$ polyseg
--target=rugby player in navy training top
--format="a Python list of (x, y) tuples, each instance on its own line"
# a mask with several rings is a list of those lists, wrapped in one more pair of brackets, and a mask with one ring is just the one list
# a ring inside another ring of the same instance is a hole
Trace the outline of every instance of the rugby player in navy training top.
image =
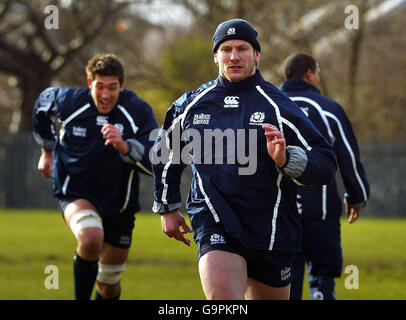
[[(261, 50), (256, 31), (249, 22), (238, 18), (220, 23), (213, 37), (214, 60), (219, 68), (218, 78), (203, 85), (195, 91), (187, 92), (175, 102), (168, 111), (161, 131), (155, 143), (153, 165), (155, 191), (153, 210), (161, 215), (162, 230), (165, 234), (190, 246), (190, 240), (184, 236), (193, 230), (193, 237), (198, 247), (199, 271), (203, 289), (207, 299), (289, 299), (292, 256), (301, 249), (301, 228), (296, 203), (296, 184), (323, 185), (329, 183), (334, 176), (337, 166), (332, 147), (294, 103), (276, 87), (263, 79), (257, 67)], [(186, 205), (192, 228), (189, 227), (179, 209), (181, 205), (180, 182), (182, 171), (188, 163), (184, 160), (178, 161), (186, 147), (190, 147), (193, 178)], [(169, 150), (167, 160), (164, 156), (166, 146)], [(248, 164), (245, 157), (249, 150)]]
[[(300, 52), (287, 57), (285, 64), (285, 80), (281, 88), (302, 110), (319, 130), (332, 144), (337, 156), (337, 161), (346, 192), (344, 199), (346, 206), (345, 212), (350, 224), (358, 219), (361, 208), (365, 206), (369, 197), (369, 186), (361, 160), (357, 141), (350, 122), (342, 107), (335, 101), (321, 94), (319, 89), (320, 83), (320, 66), (312, 56)], [(301, 254), (296, 256), (293, 263), (293, 274), (290, 300), (300, 300), (302, 296), (302, 288), (305, 264), (308, 268), (308, 280), (310, 287), (310, 297), (314, 300), (330, 300), (335, 299), (335, 278), (341, 275), (343, 261), (341, 244), (340, 217), (342, 213), (342, 204), (337, 188), (336, 180), (334, 179), (328, 184), (316, 187), (298, 186), (298, 198), (299, 212), (303, 228), (303, 245)]]
[[(64, 219), (78, 240), (74, 262), (75, 299), (90, 299), (94, 285), (97, 279), (96, 299), (119, 299), (121, 290), (120, 283), (121, 274), (124, 270), (131, 242), (135, 219), (134, 215), (140, 208), (138, 200), (140, 172), (152, 175), (148, 153), (153, 143), (149, 141), (149, 133), (158, 126), (149, 105), (138, 97), (134, 92), (124, 89), (124, 69), (120, 60), (113, 54), (100, 54), (91, 59), (86, 66), (88, 89), (76, 89), (52, 87), (43, 91), (35, 103), (33, 115), (34, 129), (34, 137), (41, 148), (41, 155), (38, 166), (39, 170), (46, 179), (52, 176), (54, 196), (58, 198)], [(55, 131), (55, 119), (59, 120), (61, 125), (59, 138)]]

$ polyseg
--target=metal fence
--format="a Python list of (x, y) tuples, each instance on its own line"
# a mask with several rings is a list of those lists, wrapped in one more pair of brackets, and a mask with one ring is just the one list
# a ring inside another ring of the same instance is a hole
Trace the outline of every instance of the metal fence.
[[(0, 208), (57, 208), (57, 201), (53, 198), (51, 180), (45, 180), (37, 169), (40, 152), (30, 133), (13, 135), (0, 132)], [(360, 143), (361, 156), (371, 188), (371, 199), (362, 214), (373, 216), (406, 216), (406, 142), (391, 142), (381, 143)], [(153, 199), (153, 179), (142, 174), (141, 181), (140, 199), (142, 210), (151, 211)], [(185, 170), (182, 182), (182, 193), (185, 200), (189, 189), (191, 174), (190, 170)], [(340, 181), (340, 191), (344, 190)]]

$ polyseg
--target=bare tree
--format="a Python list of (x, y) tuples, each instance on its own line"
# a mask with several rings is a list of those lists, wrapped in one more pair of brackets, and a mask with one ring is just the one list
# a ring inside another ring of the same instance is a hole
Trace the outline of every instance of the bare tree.
[(76, 54), (88, 46), (97, 37), (101, 35), (107, 23), (130, 2), (122, 1), (118, 2), (107, 0), (99, 0), (53, 1), (54, 9), (54, 19), (58, 19), (57, 29), (47, 29), (45, 21), (48, 15), (45, 10), (51, 2), (39, 0), (30, 1), (26, 0), (1, 0), (0, 5), (0, 71), (15, 77), (21, 93), (21, 100), (20, 105), (21, 119), (18, 130), (23, 131), (31, 131), (32, 125), (31, 117), (33, 105), (40, 92), (51, 84), (51, 80), (72, 61)]

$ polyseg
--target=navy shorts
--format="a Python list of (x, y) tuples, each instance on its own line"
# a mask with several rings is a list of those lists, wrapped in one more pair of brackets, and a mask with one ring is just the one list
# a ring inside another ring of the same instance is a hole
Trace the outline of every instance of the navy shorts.
[[(132, 233), (134, 228), (135, 222), (135, 214), (123, 214), (117, 213), (116, 215), (108, 216), (101, 216), (104, 233), (104, 242), (105, 242), (115, 247), (126, 249), (130, 248), (132, 241)], [(80, 198), (68, 197), (63, 197), (58, 199), (59, 205), (63, 214), (67, 206), (72, 202)]]
[(291, 281), (291, 271), (293, 255), (292, 253), (276, 251), (262, 250), (252, 250), (243, 247), (238, 240), (230, 238), (222, 223), (215, 223), (200, 229), (198, 233), (194, 235), (194, 239), (198, 247), (198, 259), (204, 254), (212, 250), (221, 250), (235, 253), (241, 256), (246, 260), (247, 266), (247, 276), (260, 282), (273, 287), (283, 287), (289, 285)]

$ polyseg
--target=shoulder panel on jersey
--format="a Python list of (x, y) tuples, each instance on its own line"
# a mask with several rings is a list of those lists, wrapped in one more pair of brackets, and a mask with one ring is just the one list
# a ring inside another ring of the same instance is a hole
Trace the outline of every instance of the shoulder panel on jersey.
[(335, 137), (331, 129), (330, 125), (324, 112), (324, 108), (326, 108), (327, 107), (325, 103), (321, 106), (318, 101), (315, 100), (317, 99), (313, 99), (305, 96), (296, 95), (298, 96), (291, 96), (290, 99), (295, 102), (300, 102), (305, 103), (311, 106), (316, 110), (317, 114), (319, 114), (320, 118), (324, 124), (325, 128), (327, 129), (327, 133), (329, 137), (331, 143), (334, 143), (335, 139)]
[(216, 80), (211, 81), (202, 85), (197, 89), (193, 91), (189, 91), (185, 93), (174, 102), (172, 106), (167, 110), (172, 112), (173, 118), (171, 128), (170, 130), (173, 129), (174, 125), (180, 121), (181, 126), (183, 127), (183, 122), (188, 112), (193, 105), (202, 97), (216, 86)]
[(36, 108), (36, 112), (48, 112), (57, 100), (63, 100), (64, 96), (72, 89), (66, 88), (52, 87), (50, 87), (42, 91), (37, 100), (38, 104)]

